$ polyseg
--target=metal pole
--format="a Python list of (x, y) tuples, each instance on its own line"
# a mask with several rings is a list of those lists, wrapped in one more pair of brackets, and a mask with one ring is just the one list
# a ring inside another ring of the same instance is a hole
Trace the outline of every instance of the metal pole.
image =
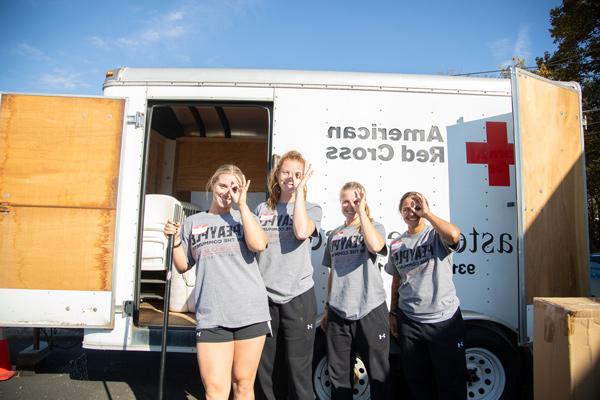
[(170, 294), (171, 284), (172, 264), (173, 246), (173, 235), (169, 235), (166, 256), (166, 268), (167, 272), (165, 284), (163, 315), (164, 314), (162, 330), (161, 352), (160, 370), (158, 392), (158, 400), (163, 400), (163, 389), (165, 370), (168, 329), (169, 313)]

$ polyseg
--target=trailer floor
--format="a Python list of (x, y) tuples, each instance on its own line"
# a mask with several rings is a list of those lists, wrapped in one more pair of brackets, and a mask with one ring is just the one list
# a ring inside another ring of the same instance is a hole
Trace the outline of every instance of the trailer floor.
[[(138, 325), (141, 326), (158, 327), (162, 327), (164, 315), (163, 310), (163, 305), (162, 301), (148, 301), (140, 304)], [(169, 314), (169, 327), (188, 327), (195, 328), (196, 324), (195, 315), (192, 313), (171, 312)]]

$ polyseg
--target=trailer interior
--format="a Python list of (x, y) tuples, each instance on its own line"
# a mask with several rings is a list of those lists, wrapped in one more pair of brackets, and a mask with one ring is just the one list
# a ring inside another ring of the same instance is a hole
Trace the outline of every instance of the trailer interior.
[[(144, 216), (140, 236), (137, 276), (138, 284), (135, 319), (136, 325), (150, 328), (163, 326), (166, 267), (156, 260), (143, 259), (154, 239), (148, 239), (143, 229), (151, 229), (150, 215), (162, 215), (160, 210), (152, 210), (153, 204), (149, 196), (156, 195), (171, 196), (181, 203), (184, 215), (188, 216), (200, 211), (206, 211), (210, 205), (211, 195), (206, 190), (206, 185), (215, 169), (220, 165), (229, 163), (237, 165), (251, 182), (248, 204), (252, 208), (267, 197), (267, 173), (269, 169), (269, 141), (271, 130), (272, 104), (263, 103), (153, 102), (148, 105), (149, 126), (146, 139), (145, 182), (143, 192), (144, 206), (140, 218)], [(194, 328), (196, 324), (193, 306), (194, 271), (181, 276), (173, 266), (174, 272), (171, 285), (169, 327), (182, 328)], [(161, 216), (157, 218), (154, 236), (161, 241), (158, 229)]]

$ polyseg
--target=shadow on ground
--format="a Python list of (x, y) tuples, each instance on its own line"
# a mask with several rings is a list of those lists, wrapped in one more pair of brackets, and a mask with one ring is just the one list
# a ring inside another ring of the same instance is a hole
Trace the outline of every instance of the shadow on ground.
[[(0, 382), (0, 399), (29, 399), (33, 398), (64, 399), (82, 398), (93, 399), (157, 399), (160, 362), (160, 353), (124, 351), (107, 351), (83, 349), (81, 345), (82, 337), (77, 335), (55, 337), (51, 341), (51, 350), (48, 356), (36, 367), (35, 371), (19, 371), (18, 375), (8, 381)], [(203, 399), (203, 391), (199, 375), (195, 354), (185, 354), (174, 353), (167, 354), (164, 399)], [(21, 334), (17, 336), (8, 336), (12, 364), (16, 363), (19, 352), (31, 345), (33, 337)]]

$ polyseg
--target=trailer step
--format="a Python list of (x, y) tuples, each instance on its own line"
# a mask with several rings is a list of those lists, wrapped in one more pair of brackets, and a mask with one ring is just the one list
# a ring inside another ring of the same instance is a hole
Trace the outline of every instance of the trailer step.
[(141, 293), (140, 295), (140, 299), (145, 300), (164, 300), (164, 296), (159, 294), (153, 293)]
[(153, 279), (147, 278), (143, 278), (139, 280), (142, 284), (146, 283), (147, 284), (165, 284), (165, 280), (161, 279)]

